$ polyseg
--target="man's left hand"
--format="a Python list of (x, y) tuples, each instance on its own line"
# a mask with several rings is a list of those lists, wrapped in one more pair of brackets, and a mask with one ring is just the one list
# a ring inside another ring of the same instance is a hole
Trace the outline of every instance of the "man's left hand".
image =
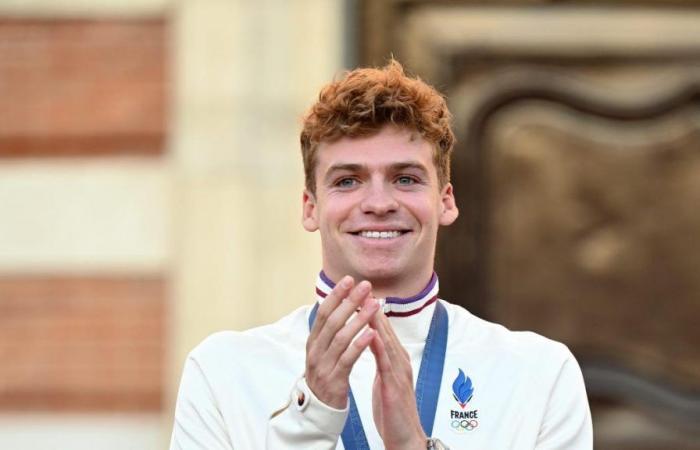
[(387, 450), (408, 450), (413, 449), (422, 450), (426, 448), (427, 438), (422, 428), (416, 405), (411, 364), (409, 355), (401, 344), (386, 316), (379, 310), (370, 321), (370, 326), (377, 331), (370, 344), (371, 350), (375, 357), (377, 369), (373, 387), (373, 415), (376, 426)]

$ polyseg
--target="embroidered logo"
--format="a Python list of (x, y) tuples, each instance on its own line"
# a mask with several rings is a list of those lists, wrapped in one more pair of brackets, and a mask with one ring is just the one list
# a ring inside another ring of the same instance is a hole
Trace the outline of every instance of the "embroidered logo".
[(478, 409), (468, 410), (464, 410), (468, 403), (472, 400), (475, 389), (470, 377), (466, 376), (462, 369), (458, 369), (458, 374), (454, 381), (452, 386), (453, 396), (455, 400), (460, 406), (461, 410), (450, 409), (450, 422), (451, 428), (455, 433), (462, 434), (473, 430), (478, 427)]
[(452, 387), (453, 391), (453, 395), (455, 399), (463, 410), (473, 396), (474, 389), (472, 383), (471, 379), (465, 375), (463, 371), (459, 368), (459, 372), (453, 383)]

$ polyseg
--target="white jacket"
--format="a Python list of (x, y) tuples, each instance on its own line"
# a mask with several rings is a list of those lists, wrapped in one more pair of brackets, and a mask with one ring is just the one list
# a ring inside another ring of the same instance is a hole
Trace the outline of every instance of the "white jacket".
[[(530, 332), (515, 332), (476, 317), (463, 308), (440, 300), (448, 310), (449, 330), (445, 363), (433, 434), (453, 449), (538, 449), (592, 450), (591, 417), (581, 372), (576, 360), (564, 345)], [(220, 332), (209, 337), (192, 351), (186, 361), (177, 402), (170, 450), (325, 449), (344, 449), (340, 436), (348, 411), (334, 409), (320, 402), (307, 387), (303, 379), (310, 307), (302, 307), (275, 323), (242, 332)], [(371, 393), (375, 372), (374, 357), (367, 349), (353, 368), (350, 381), (369, 445), (373, 449), (384, 448), (372, 418)], [(411, 358), (415, 383), (434, 304), (413, 316), (389, 318)], [(460, 370), (473, 382), (473, 396), (463, 409), (453, 395), (453, 384)], [(302, 392), (304, 401), (300, 404), (298, 400)]]

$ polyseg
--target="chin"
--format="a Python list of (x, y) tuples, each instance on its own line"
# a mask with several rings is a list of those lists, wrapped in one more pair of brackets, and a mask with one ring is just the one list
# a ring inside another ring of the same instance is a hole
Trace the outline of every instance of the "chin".
[(406, 270), (402, 267), (398, 267), (388, 262), (385, 263), (363, 264), (358, 271), (358, 273), (362, 279), (366, 279), (370, 281), (377, 281), (381, 280), (383, 281), (399, 279)]

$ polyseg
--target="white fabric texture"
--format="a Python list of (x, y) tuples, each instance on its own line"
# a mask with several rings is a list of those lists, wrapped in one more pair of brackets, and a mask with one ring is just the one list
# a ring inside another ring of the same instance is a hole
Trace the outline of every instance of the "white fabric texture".
[[(581, 371), (574, 357), (564, 345), (530, 332), (515, 332), (476, 317), (463, 308), (440, 300), (448, 310), (449, 330), (445, 366), (432, 434), (453, 449), (592, 450), (591, 418)], [(275, 323), (242, 332), (221, 332), (208, 337), (190, 353), (184, 368), (178, 396), (170, 448), (186, 450), (303, 449), (344, 449), (340, 436), (348, 411), (334, 409), (317, 400), (303, 379), (306, 340), (308, 336), (308, 318), (311, 307), (299, 309)], [(350, 380), (360, 416), (371, 449), (384, 448), (372, 418), (371, 393), (376, 363), (369, 349), (363, 353), (353, 369)], [(390, 318), (392, 325), (411, 358), (415, 382), (430, 321), (435, 307), (434, 303), (415, 316)], [(463, 409), (454, 397), (452, 386), (460, 370), (473, 382), (473, 396)], [(459, 424), (467, 425), (469, 429), (459, 428)]]

